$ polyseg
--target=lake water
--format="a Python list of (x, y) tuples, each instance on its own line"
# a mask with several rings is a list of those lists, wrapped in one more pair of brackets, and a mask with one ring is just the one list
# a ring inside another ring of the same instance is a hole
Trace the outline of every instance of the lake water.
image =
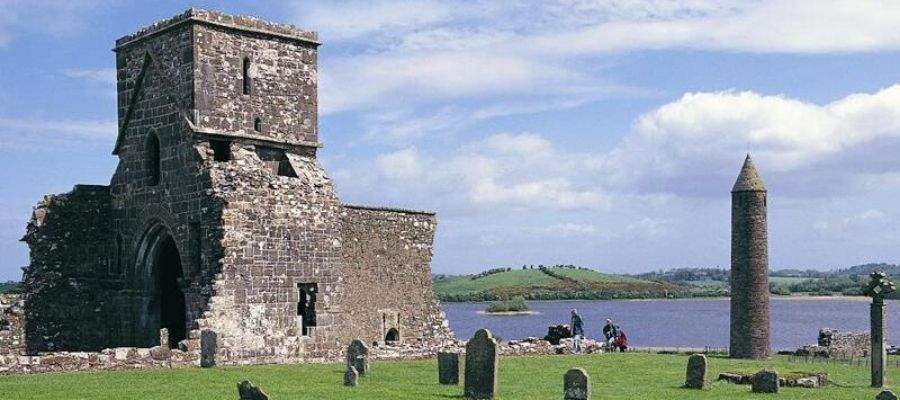
[[(538, 314), (501, 316), (478, 314), (486, 308), (486, 303), (443, 303), (442, 307), (457, 338), (469, 339), (477, 329), (486, 328), (505, 340), (545, 336), (548, 325), (569, 324), (569, 311), (575, 307), (582, 316), (587, 337), (593, 338), (602, 337), (602, 328), (606, 318), (611, 318), (626, 331), (630, 345), (641, 347), (727, 347), (729, 342), (729, 299), (713, 299), (614, 301), (539, 301), (529, 302), (530, 309)], [(849, 299), (801, 299), (771, 298), (770, 302), (771, 344), (774, 350), (792, 350), (804, 344), (816, 343), (819, 329), (825, 327), (848, 331), (869, 331), (869, 301)], [(900, 301), (887, 301), (887, 320), (889, 344), (900, 344)]]

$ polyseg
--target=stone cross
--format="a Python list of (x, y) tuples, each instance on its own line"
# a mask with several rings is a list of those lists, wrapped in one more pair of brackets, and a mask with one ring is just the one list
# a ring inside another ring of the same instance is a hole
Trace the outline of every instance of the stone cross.
[(255, 386), (249, 381), (245, 380), (238, 384), (239, 400), (269, 400), (269, 397), (259, 388)]
[(591, 393), (590, 384), (590, 377), (584, 369), (580, 368), (575, 368), (567, 371), (564, 375), (564, 400), (590, 400)]
[(169, 335), (169, 330), (166, 328), (161, 328), (159, 331), (159, 344), (160, 346), (170, 348)]
[(359, 374), (357, 370), (354, 366), (348, 366), (348, 367), (344, 375), (344, 385), (353, 387), (358, 386)]
[(779, 393), (779, 376), (776, 370), (768, 369), (764, 369), (754, 374), (752, 378), (751, 377), (752, 392), (757, 393)]
[(480, 329), (475, 334), (473, 338), (466, 343), (464, 394), (467, 399), (495, 399), (497, 385), (498, 355), (498, 345), (491, 332), (485, 329)]
[(439, 381), (440, 384), (456, 385), (459, 383), (459, 354), (450, 352), (439, 352), (437, 356), (438, 365)]
[(689, 357), (687, 367), (684, 387), (691, 389), (704, 389), (707, 385), (706, 372), (707, 374), (707, 357), (702, 354), (695, 354)]
[(350, 367), (354, 367), (360, 376), (365, 376), (369, 371), (368, 355), (369, 351), (368, 347), (359, 339), (354, 339), (347, 348), (347, 360), (346, 358), (348, 369)]
[(875, 400), (898, 400), (898, 398), (892, 391), (888, 390), (884, 390), (876, 396)]
[(209, 368), (216, 365), (217, 339), (217, 334), (214, 330), (205, 329), (201, 331), (200, 344), (200, 365), (204, 368)]
[(885, 311), (884, 296), (896, 290), (895, 284), (887, 279), (886, 273), (879, 271), (875, 271), (870, 275), (871, 279), (865, 290), (866, 295), (871, 296), (872, 300), (870, 308), (871, 348), (871, 387), (883, 387), (885, 384), (885, 377), (887, 357), (885, 342), (885, 331), (884, 327)]

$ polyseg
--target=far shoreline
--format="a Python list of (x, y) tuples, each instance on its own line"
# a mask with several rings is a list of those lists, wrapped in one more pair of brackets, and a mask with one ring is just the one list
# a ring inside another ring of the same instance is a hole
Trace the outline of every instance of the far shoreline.
[[(715, 297), (695, 297), (673, 298), (652, 298), (630, 299), (579, 299), (525, 300), (530, 303), (533, 302), (549, 303), (562, 302), (630, 302), (663, 301), (715, 301), (730, 300), (730, 297), (724, 296), (717, 296)], [(866, 296), (851, 296), (837, 295), (833, 296), (821, 295), (804, 295), (770, 295), (770, 299), (775, 300), (804, 301), (821, 301), (836, 300), (857, 301), (864, 302), (871, 301), (871, 298)], [(482, 301), (440, 301), (440, 303), (455, 304), (483, 304), (490, 303), (490, 300)], [(492, 313), (485, 311), (478, 312), (488, 315), (497, 314), (521, 314), (538, 313), (533, 311), (514, 312)], [(885, 299), (888, 302), (900, 301), (900, 299)]]
[(505, 316), (528, 315), (536, 315), (541, 313), (537, 311), (528, 310), (522, 311), (512, 311), (494, 312), (490, 312), (485, 310), (481, 310), (476, 313), (478, 314), (492, 316)]

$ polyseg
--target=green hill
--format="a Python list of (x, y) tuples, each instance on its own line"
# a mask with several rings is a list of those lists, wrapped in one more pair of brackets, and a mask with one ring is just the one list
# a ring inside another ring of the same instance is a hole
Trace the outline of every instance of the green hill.
[(487, 301), (510, 298), (514, 296), (522, 296), (530, 300), (599, 299), (661, 298), (666, 297), (681, 297), (685, 295), (685, 288), (673, 284), (652, 282), (624, 276), (603, 273), (583, 268), (557, 266), (522, 269), (512, 269), (498, 268), (475, 275), (451, 276), (436, 276), (434, 282), (434, 291), (441, 301)]

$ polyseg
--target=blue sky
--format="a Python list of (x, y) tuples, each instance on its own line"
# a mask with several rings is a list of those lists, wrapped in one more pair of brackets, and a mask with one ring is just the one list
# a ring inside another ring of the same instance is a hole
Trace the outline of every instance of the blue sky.
[(683, 266), (729, 266), (730, 190), (746, 153), (751, 152), (770, 191), (770, 265), (775, 268), (834, 268), (869, 262), (900, 262), (900, 29), (900, 3), (893, 1), (596, 1), (558, 0), (527, 2), (376, 1), (322, 2), (97, 1), (0, 0), (0, 280), (17, 279), (29, 253), (20, 241), (32, 206), (46, 193), (68, 192), (75, 183), (107, 184), (117, 161), (111, 154), (116, 131), (114, 39), (193, 6), (257, 16), (318, 31), (323, 44), (319, 58), (322, 159), (344, 202), (433, 210), (439, 213), (433, 272), (466, 273), (502, 265), (573, 263), (613, 272), (637, 272)]

